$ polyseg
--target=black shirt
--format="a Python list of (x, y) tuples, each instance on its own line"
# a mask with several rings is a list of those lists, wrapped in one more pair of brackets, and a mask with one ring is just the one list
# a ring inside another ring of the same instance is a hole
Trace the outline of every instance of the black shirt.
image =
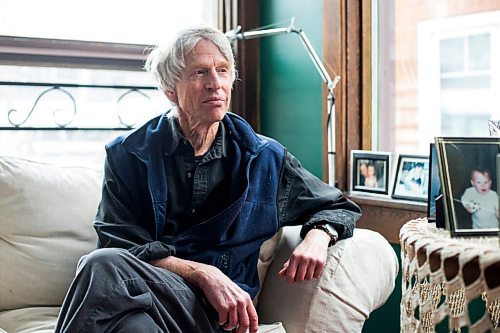
[[(222, 122), (219, 123), (219, 128), (214, 142), (209, 150), (202, 156), (195, 156), (193, 147), (182, 135), (178, 121), (172, 122), (174, 128), (174, 138), (166, 144), (165, 162), (168, 187), (168, 204), (165, 228), (165, 234), (173, 236), (185, 230), (198, 222), (206, 220), (226, 208), (229, 202), (231, 185), (228, 175), (233, 152), (227, 132)], [(291, 154), (287, 152), (283, 170), (280, 177), (278, 198), (279, 220), (279, 226), (305, 224), (302, 233), (302, 237), (317, 223), (329, 223), (335, 228), (340, 238), (351, 237), (356, 220), (360, 217), (359, 208), (353, 203), (343, 197), (338, 200), (338, 189), (332, 188), (303, 168), (298, 160)]]

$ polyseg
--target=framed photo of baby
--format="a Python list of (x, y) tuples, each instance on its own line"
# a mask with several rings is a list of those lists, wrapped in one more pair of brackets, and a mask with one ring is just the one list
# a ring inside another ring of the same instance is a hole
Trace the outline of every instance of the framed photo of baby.
[(439, 172), (442, 183), (446, 224), (452, 236), (497, 236), (499, 231), (499, 198), (497, 188), (497, 156), (500, 152), (500, 137), (492, 137), (476, 138), (470, 137), (436, 137), (435, 141), (439, 163)]
[(362, 192), (370, 194), (383, 195), (388, 195), (389, 191), (390, 172), (391, 154), (384, 152), (365, 151), (359, 150), (353, 150), (351, 153), (351, 192)]

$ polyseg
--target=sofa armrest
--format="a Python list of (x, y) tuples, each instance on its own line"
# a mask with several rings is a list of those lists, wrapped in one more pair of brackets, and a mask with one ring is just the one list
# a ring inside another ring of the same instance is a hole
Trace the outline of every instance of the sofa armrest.
[(285, 227), (262, 287), (258, 305), (259, 321), (265, 323), (278, 321), (283, 323), (287, 333), (326, 332), (361, 332), (364, 323), (372, 311), (383, 305), (393, 291), (399, 267), (395, 252), (385, 238), (376, 232), (364, 229), (355, 229), (353, 237), (339, 242), (329, 249), (329, 254), (323, 274), (319, 279), (291, 285), (276, 274), (300, 242), (300, 227)]

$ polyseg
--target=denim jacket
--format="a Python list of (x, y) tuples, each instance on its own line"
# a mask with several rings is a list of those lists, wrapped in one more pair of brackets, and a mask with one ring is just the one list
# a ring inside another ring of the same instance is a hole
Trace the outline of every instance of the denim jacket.
[[(169, 120), (166, 115), (155, 118), (143, 127), (124, 136), (119, 137), (106, 146), (107, 160), (106, 173), (103, 190), (103, 199), (100, 205), (95, 224), (99, 239), (99, 247), (125, 247), (143, 260), (150, 260), (174, 254), (181, 258), (209, 264), (217, 267), (254, 298), (260, 286), (256, 268), (260, 245), (275, 234), (279, 228), (277, 206), (278, 183), (285, 156), (285, 148), (274, 140), (256, 134), (244, 120), (236, 115), (228, 113), (223, 121), (236, 148), (232, 174), (230, 176), (233, 180), (231, 193), (237, 193), (228, 207), (215, 216), (194, 226), (179, 234), (171, 237), (165, 243), (164, 226), (166, 214), (168, 185), (164, 165), (162, 140)], [(237, 177), (241, 170), (245, 170), (245, 178)], [(169, 245), (175, 246), (175, 254)], [(162, 247), (165, 251), (158, 251), (158, 247)]]

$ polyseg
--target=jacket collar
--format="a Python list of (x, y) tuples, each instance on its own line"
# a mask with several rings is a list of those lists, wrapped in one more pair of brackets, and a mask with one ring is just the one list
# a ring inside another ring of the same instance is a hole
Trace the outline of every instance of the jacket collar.
[[(122, 143), (126, 150), (134, 154), (141, 160), (146, 162), (152, 154), (170, 154), (174, 151), (182, 137), (176, 125), (173, 117), (167, 112), (157, 117), (152, 119), (144, 125), (122, 136)], [(246, 150), (252, 155), (257, 155), (267, 144), (267, 140), (263, 137), (257, 134), (243, 118), (233, 113), (228, 112), (222, 120), (226, 140), (222, 140), (225, 147), (223, 148), (227, 153), (227, 142), (232, 139), (236, 141), (242, 149)]]
[[(166, 134), (171, 136), (165, 139), (165, 155), (170, 155), (174, 153), (179, 147), (182, 142), (186, 143), (187, 140), (182, 133), (179, 123), (178, 118), (174, 116), (169, 123), (170, 129)], [(212, 159), (216, 158), (227, 157), (227, 150), (228, 138), (226, 133), (225, 126), (223, 122), (221, 122), (214, 142), (211, 147), (205, 155), (207, 159)]]

